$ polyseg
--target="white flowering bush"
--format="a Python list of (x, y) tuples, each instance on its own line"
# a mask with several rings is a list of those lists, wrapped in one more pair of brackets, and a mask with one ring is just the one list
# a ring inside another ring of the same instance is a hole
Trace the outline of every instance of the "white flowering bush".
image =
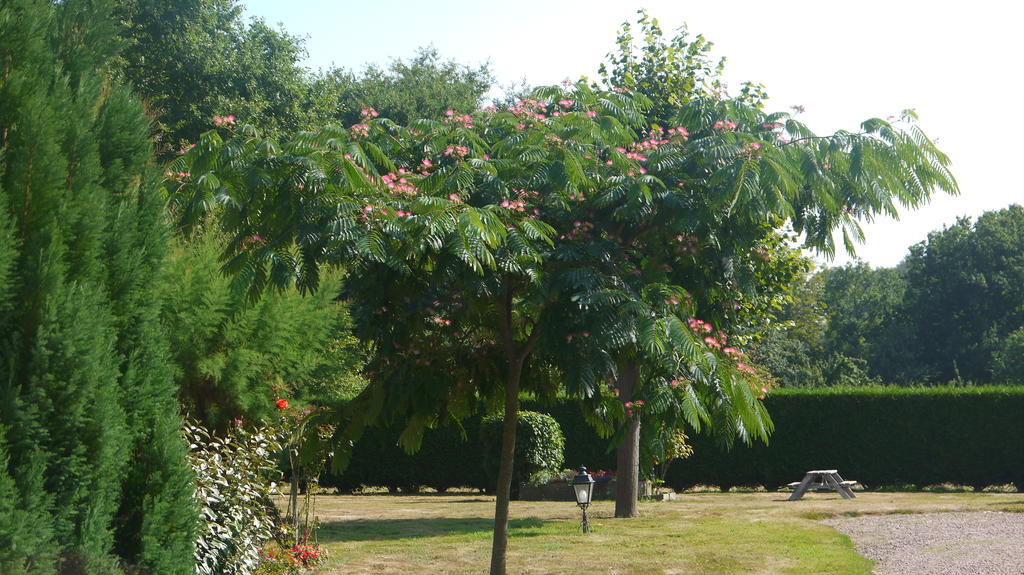
[(281, 449), (279, 433), (265, 427), (247, 431), (240, 427), (233, 427), (225, 437), (218, 437), (191, 420), (184, 428), (190, 445), (189, 458), (196, 476), (195, 497), (201, 510), (201, 525), (195, 547), (196, 575), (251, 575), (261, 562), (263, 545), (273, 537), (278, 515), (271, 498), (277, 487), (273, 480), (278, 473), (274, 459)]

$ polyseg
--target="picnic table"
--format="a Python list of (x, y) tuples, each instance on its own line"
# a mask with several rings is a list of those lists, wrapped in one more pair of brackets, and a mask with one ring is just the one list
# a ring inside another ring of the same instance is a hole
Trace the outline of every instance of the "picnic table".
[(787, 500), (800, 500), (808, 489), (813, 489), (817, 491), (836, 491), (845, 499), (855, 498), (851, 488), (859, 482), (845, 480), (840, 476), (837, 470), (816, 470), (808, 471), (802, 481), (788, 484), (794, 491)]

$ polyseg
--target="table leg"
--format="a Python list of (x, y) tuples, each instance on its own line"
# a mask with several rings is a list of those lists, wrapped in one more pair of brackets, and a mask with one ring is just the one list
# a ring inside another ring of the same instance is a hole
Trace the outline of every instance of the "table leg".
[(813, 479), (813, 474), (806, 474), (804, 478), (788, 499), (789, 501), (797, 500), (801, 499), (804, 494), (807, 490), (809, 486)]
[(834, 490), (835, 490), (845, 499), (855, 498), (855, 496), (849, 488), (841, 484), (842, 478), (837, 474), (827, 474), (825, 478), (826, 482), (830, 484)]

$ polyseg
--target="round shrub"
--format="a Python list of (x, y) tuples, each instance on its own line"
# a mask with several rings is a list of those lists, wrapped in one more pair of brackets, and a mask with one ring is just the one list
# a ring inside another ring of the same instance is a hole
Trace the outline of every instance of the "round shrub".
[[(518, 417), (516, 446), (514, 458), (513, 479), (513, 497), (518, 494), (518, 486), (540, 472), (554, 472), (560, 470), (564, 462), (565, 439), (560, 426), (554, 418), (546, 414), (528, 411), (521, 411)], [(503, 417), (498, 414), (483, 418), (480, 428), (484, 467), (490, 489), (494, 489), (500, 463), (500, 459)]]

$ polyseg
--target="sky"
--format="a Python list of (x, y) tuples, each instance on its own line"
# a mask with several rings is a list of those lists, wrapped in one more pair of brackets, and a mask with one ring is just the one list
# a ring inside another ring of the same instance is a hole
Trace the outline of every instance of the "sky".
[[(920, 126), (952, 160), (951, 169), (962, 191), (959, 196), (936, 195), (929, 204), (914, 211), (902, 210), (898, 222), (885, 217), (864, 225), (867, 241), (857, 248), (857, 256), (875, 267), (898, 265), (910, 246), (926, 239), (928, 233), (956, 223), (957, 219), (1024, 202), (1024, 35), (1020, 30), (1021, 15), (1013, 2), (986, 0), (950, 3), (948, 8), (936, 8), (940, 3), (909, 0), (842, 2), (782, 0), (771, 2), (740, 0), (559, 1), (519, 0), (512, 2), (409, 1), (241, 0), (248, 13), (306, 39), (308, 58), (303, 64), (313, 70), (337, 66), (358, 71), (367, 64), (410, 58), (419, 47), (434, 45), (443, 56), (469, 65), (488, 63), (501, 86), (524, 80), (535, 86), (595, 75), (599, 63), (613, 49), (619, 26), (643, 7), (658, 20), (668, 36), (682, 25), (714, 42), (713, 55), (728, 58), (724, 76), (734, 90), (747, 80), (764, 84), (769, 94), (768, 112), (802, 104), (806, 111), (800, 118), (819, 135), (842, 129), (855, 130), (865, 118), (892, 116), (909, 107), (920, 115)], [(840, 265), (852, 259), (841, 250), (833, 261), (817, 258), (822, 265)]]

